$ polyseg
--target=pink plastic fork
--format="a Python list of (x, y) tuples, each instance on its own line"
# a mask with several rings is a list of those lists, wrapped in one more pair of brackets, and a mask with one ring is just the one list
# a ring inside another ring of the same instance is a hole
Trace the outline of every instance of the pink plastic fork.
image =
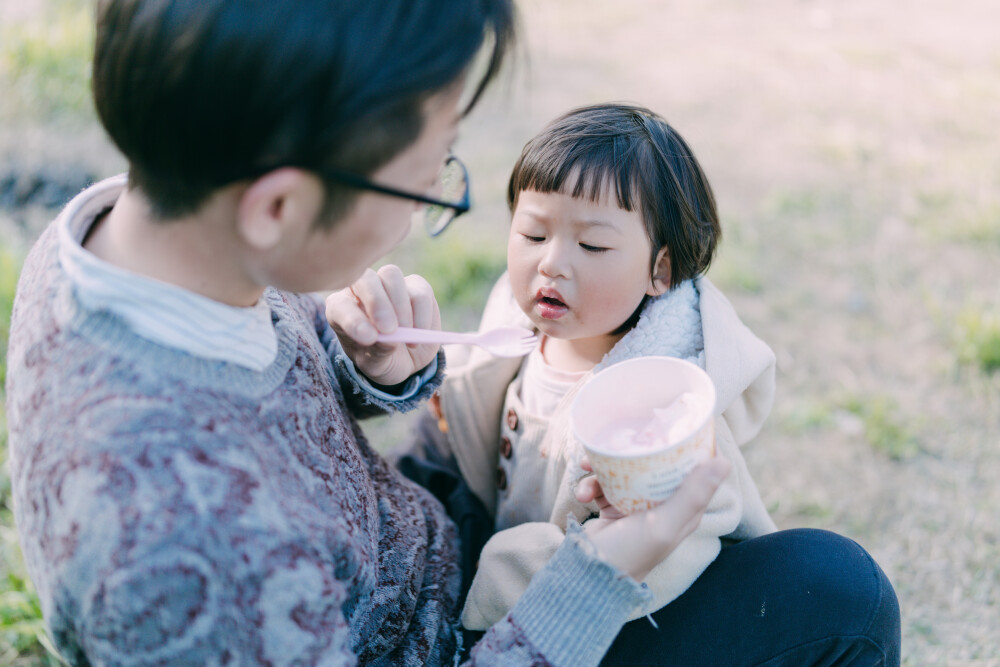
[(513, 357), (524, 356), (538, 345), (538, 337), (531, 331), (521, 327), (505, 327), (483, 332), (467, 332), (467, 333), (399, 327), (391, 334), (379, 334), (377, 341), (382, 342), (457, 344), (476, 345), (496, 356), (505, 357)]

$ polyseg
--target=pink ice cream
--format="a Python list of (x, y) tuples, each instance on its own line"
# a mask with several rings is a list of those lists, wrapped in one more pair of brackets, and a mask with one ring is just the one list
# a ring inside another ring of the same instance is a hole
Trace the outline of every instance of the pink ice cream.
[(677, 358), (652, 356), (634, 358), (613, 365), (597, 373), (578, 393), (570, 410), (573, 433), (588, 457), (606, 498), (616, 509), (627, 514), (648, 509), (670, 497), (693, 467), (715, 455), (715, 423), (712, 417), (716, 403), (716, 391), (711, 378), (698, 365)]
[(664, 408), (653, 408), (653, 417), (649, 419), (633, 419), (614, 422), (602, 429), (595, 440), (603, 449), (621, 454), (634, 454), (667, 448), (680, 442), (685, 438), (693, 434), (702, 423), (711, 407), (711, 403), (703, 396), (690, 392), (683, 392)]

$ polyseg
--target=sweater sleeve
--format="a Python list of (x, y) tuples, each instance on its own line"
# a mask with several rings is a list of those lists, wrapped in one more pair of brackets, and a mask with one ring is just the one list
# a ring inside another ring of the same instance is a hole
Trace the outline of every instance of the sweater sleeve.
[(408, 412), (414, 409), (433, 394), (444, 380), (445, 356), (442, 350), (430, 365), (408, 378), (397, 396), (391, 396), (375, 387), (359, 374), (351, 361), (344, 352), (340, 342), (326, 318), (324, 305), (312, 295), (298, 295), (310, 312), (317, 335), (331, 362), (333, 371), (346, 399), (349, 408), (357, 419), (387, 414)]
[(337, 349), (331, 351), (331, 357), (337, 377), (350, 409), (355, 417), (362, 418), (378, 415), (408, 412), (414, 409), (431, 396), (440, 386), (444, 378), (445, 359), (443, 350), (439, 351), (436, 359), (430, 366), (415, 374), (406, 381), (399, 397), (390, 397), (361, 378), (337, 343)]
[(567, 534), (548, 562), (530, 582), (517, 604), (493, 626), (472, 650), (470, 665), (502, 665), (519, 664), (585, 667), (599, 663), (631, 613), (649, 605), (649, 592), (645, 587), (596, 557), (594, 547), (575, 520), (571, 519)]

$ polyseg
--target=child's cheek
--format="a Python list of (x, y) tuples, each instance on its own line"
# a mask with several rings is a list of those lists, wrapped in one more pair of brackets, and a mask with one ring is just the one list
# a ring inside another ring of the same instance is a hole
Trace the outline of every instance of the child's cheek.
[(606, 317), (614, 317), (618, 310), (623, 309), (623, 300), (621, 294), (615, 294), (613, 289), (595, 287), (590, 299), (588, 299), (591, 311), (594, 315)]
[(623, 286), (618, 282), (609, 280), (601, 283), (592, 283), (590, 287), (591, 297), (590, 301), (592, 312), (618, 324), (625, 321), (633, 312), (643, 297), (644, 292)]

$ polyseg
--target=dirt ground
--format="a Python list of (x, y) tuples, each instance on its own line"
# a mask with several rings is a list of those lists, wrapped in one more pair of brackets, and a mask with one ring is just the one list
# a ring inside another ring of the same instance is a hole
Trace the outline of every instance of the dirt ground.
[(843, 533), (867, 547), (895, 584), (902, 608), (905, 665), (1000, 665), (1000, 376), (960, 362), (955, 341), (962, 313), (1000, 314), (1000, 31), (1000, 5), (990, 2), (814, 1), (726, 2), (534, 2), (523, 3), (529, 40), (529, 75), (513, 85), (514, 101), (485, 108), (467, 128), (465, 147), (475, 174), (492, 173), (494, 160), (510, 165), (522, 142), (546, 120), (574, 105), (620, 99), (641, 102), (666, 116), (689, 140), (715, 185), (726, 236), (718, 261), (708, 274), (726, 290), (744, 319), (777, 352), (779, 393), (768, 427), (745, 452), (760, 489), (779, 527), (813, 526)]
[[(797, 0), (672, 2), (659, 0), (526, 0), (521, 3), (525, 41), (515, 73), (469, 117), (456, 150), (469, 164), (478, 209), (449, 233), (502, 249), (507, 221), (502, 198), (506, 175), (523, 143), (549, 119), (574, 106), (613, 99), (639, 102), (665, 115), (690, 142), (714, 184), (726, 238), (709, 276), (725, 290), (748, 325), (774, 348), (778, 358), (779, 394), (767, 428), (745, 451), (752, 471), (779, 527), (817, 526), (847, 535), (868, 549), (893, 581), (902, 606), (904, 665), (1000, 666), (1000, 415), (1000, 371), (987, 372), (961, 346), (972, 322), (1000, 316), (1000, 4), (993, 0)], [(11, 119), (0, 131), (0, 162), (69, 163), (106, 176), (122, 165), (93, 127), (41, 127)], [(34, 228), (42, 213), (0, 213), (0, 229)], [(374, 438), (393, 438), (399, 428), (376, 425)]]

